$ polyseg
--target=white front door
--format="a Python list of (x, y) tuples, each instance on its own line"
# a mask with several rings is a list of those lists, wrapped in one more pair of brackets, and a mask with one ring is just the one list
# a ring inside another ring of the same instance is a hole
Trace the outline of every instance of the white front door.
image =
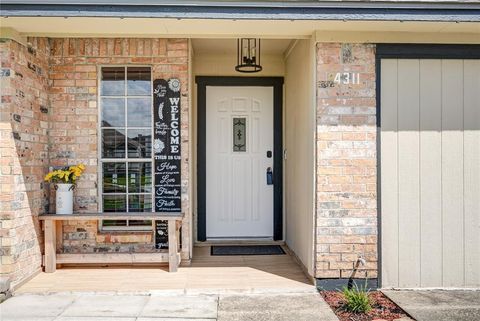
[(224, 87), (206, 86), (206, 226), (207, 238), (273, 238), (273, 185), (267, 184), (267, 168), (273, 169), (273, 87)]

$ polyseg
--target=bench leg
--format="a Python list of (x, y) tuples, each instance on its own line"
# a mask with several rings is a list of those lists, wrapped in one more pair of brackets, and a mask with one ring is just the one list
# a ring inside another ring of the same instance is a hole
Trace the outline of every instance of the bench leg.
[(52, 273), (56, 271), (56, 225), (55, 221), (51, 220), (45, 220), (45, 241), (45, 273)]
[(169, 220), (168, 223), (168, 231), (169, 253), (169, 271), (172, 272), (176, 272), (178, 268), (178, 260), (177, 255), (178, 247), (178, 243), (176, 231), (176, 221), (174, 220)]

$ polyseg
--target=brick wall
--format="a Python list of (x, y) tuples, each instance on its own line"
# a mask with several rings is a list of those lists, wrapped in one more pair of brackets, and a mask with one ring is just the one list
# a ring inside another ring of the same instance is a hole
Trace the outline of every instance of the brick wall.
[(38, 216), (48, 210), (47, 198), (48, 191), (43, 183), (43, 177), (47, 170), (48, 158), (48, 66), (49, 45), (48, 39), (29, 39), (30, 46), (28, 48), (12, 40), (1, 40), (0, 45), (1, 67), (0, 147), (0, 235), (1, 277), (10, 279), (13, 286), (17, 283), (38, 271), (41, 265), (41, 248), (43, 241)]
[[(101, 210), (98, 206), (97, 172), (98, 149), (97, 142), (98, 136), (97, 75), (98, 65), (152, 65), (153, 79), (178, 77), (182, 84), (181, 100), (182, 114), (182, 152), (183, 156), (182, 171), (182, 209), (188, 213), (188, 183), (188, 141), (188, 43), (186, 39), (137, 39), (57, 38), (51, 40), (50, 74), (51, 84), (50, 92), (51, 108), (50, 135), (51, 144), (50, 151), (50, 164), (56, 166), (77, 164), (81, 162), (87, 165), (85, 173), (79, 182), (75, 194), (75, 212), (96, 212)], [(63, 225), (63, 240), (59, 251), (71, 253), (90, 252), (110, 252), (155, 251), (151, 232), (99, 232), (97, 221), (86, 222), (70, 221)], [(183, 258), (189, 258), (188, 250), (190, 222), (184, 220), (182, 229)]]
[[(367, 271), (369, 277), (376, 277), (377, 261), (376, 158), (375, 50), (374, 45), (361, 44), (318, 43), (317, 48), (317, 210), (316, 253), (316, 278), (349, 278), (354, 263), (359, 255), (363, 256), (368, 263), (361, 269)], [(335, 82), (336, 72), (360, 73), (360, 84), (342, 84), (347, 79), (342, 77), (342, 83)], [(365, 276), (365, 271), (356, 275), (361, 277)]]
[[(153, 79), (178, 77), (182, 84), (181, 101), (182, 111), (182, 207), (185, 212), (189, 212), (188, 135), (188, 43), (186, 39), (92, 39), (68, 38), (62, 39), (30, 38), (30, 48), (11, 40), (1, 40), (0, 45), (1, 69), (0, 150), (0, 235), (1, 277), (10, 279), (14, 284), (25, 279), (39, 269), (41, 264), (42, 238), (38, 215), (45, 212), (54, 211), (54, 193), (50, 185), (42, 182), (49, 166), (64, 166), (81, 163), (87, 164), (85, 174), (79, 181), (75, 194), (74, 210), (78, 212), (98, 212), (98, 146), (97, 71), (99, 65), (152, 65)], [(58, 252), (110, 252), (155, 251), (152, 238), (154, 232), (99, 232), (97, 221), (83, 222), (70, 221), (63, 224), (63, 237), (57, 240)], [(189, 247), (190, 223), (186, 218), (182, 226), (182, 257), (189, 259)]]
[[(75, 195), (75, 210), (81, 212), (98, 211), (97, 167), (98, 147), (97, 65), (134, 64), (151, 65), (154, 78), (179, 77), (182, 83), (182, 154), (188, 156), (188, 42), (183, 39), (39, 39), (31, 38), (33, 51), (13, 41), (0, 42), (2, 69), (2, 103), (0, 113), (1, 224), (0, 229), (2, 262), (1, 273), (18, 281), (32, 274), (40, 265), (41, 233), (36, 215), (48, 210), (49, 187), (41, 181), (49, 165), (62, 166), (82, 162), (87, 165), (86, 174), (79, 182)], [(374, 45), (353, 45), (328, 43), (317, 45), (317, 140), (317, 193), (316, 278), (348, 277), (358, 254), (366, 257), (369, 276), (376, 277), (376, 234), (376, 141)], [(65, 222), (59, 251), (69, 252), (122, 251), (152, 251), (152, 233), (125, 232), (99, 233), (96, 221), (82, 222)], [(189, 200), (188, 189), (188, 157), (184, 156), (182, 167), (182, 208), (188, 213)], [(334, 83), (335, 72), (360, 72), (361, 84), (347, 85)], [(184, 258), (188, 258), (190, 221), (183, 221), (182, 241)], [(53, 192), (49, 202), (53, 204)]]

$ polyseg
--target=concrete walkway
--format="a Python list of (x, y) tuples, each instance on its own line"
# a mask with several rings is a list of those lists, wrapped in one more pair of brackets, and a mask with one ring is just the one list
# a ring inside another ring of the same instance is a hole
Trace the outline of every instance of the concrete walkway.
[(339, 321), (318, 293), (262, 294), (204, 295), (180, 295), (176, 294), (144, 295), (96, 294), (63, 294), (59, 293), (47, 295), (26, 294), (15, 296), (0, 304), (0, 320), (5, 321), (109, 321), (117, 320), (122, 321), (184, 321), (188, 320), (203, 321), (250, 321), (289, 321), (293, 320), (304, 321)]
[(456, 290), (436, 290), (408, 291), (404, 290), (400, 291), (386, 290), (382, 292), (409, 314), (418, 321), (467, 321), (480, 320), (480, 291)]

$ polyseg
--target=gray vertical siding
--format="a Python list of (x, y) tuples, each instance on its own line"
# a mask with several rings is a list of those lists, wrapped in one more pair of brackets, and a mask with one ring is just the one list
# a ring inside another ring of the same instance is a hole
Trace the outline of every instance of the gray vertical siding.
[(418, 287), (480, 287), (480, 64), (480, 60), (400, 59), (383, 59), (381, 63), (381, 162), (382, 232), (382, 286), (387, 287), (411, 288)]
[(480, 60), (475, 61), (469, 60), (464, 62), (464, 126), (464, 138), (463, 142), (464, 148), (464, 228), (465, 235), (464, 240), (464, 249), (465, 253), (464, 262), (465, 284), (468, 286), (480, 286)]

